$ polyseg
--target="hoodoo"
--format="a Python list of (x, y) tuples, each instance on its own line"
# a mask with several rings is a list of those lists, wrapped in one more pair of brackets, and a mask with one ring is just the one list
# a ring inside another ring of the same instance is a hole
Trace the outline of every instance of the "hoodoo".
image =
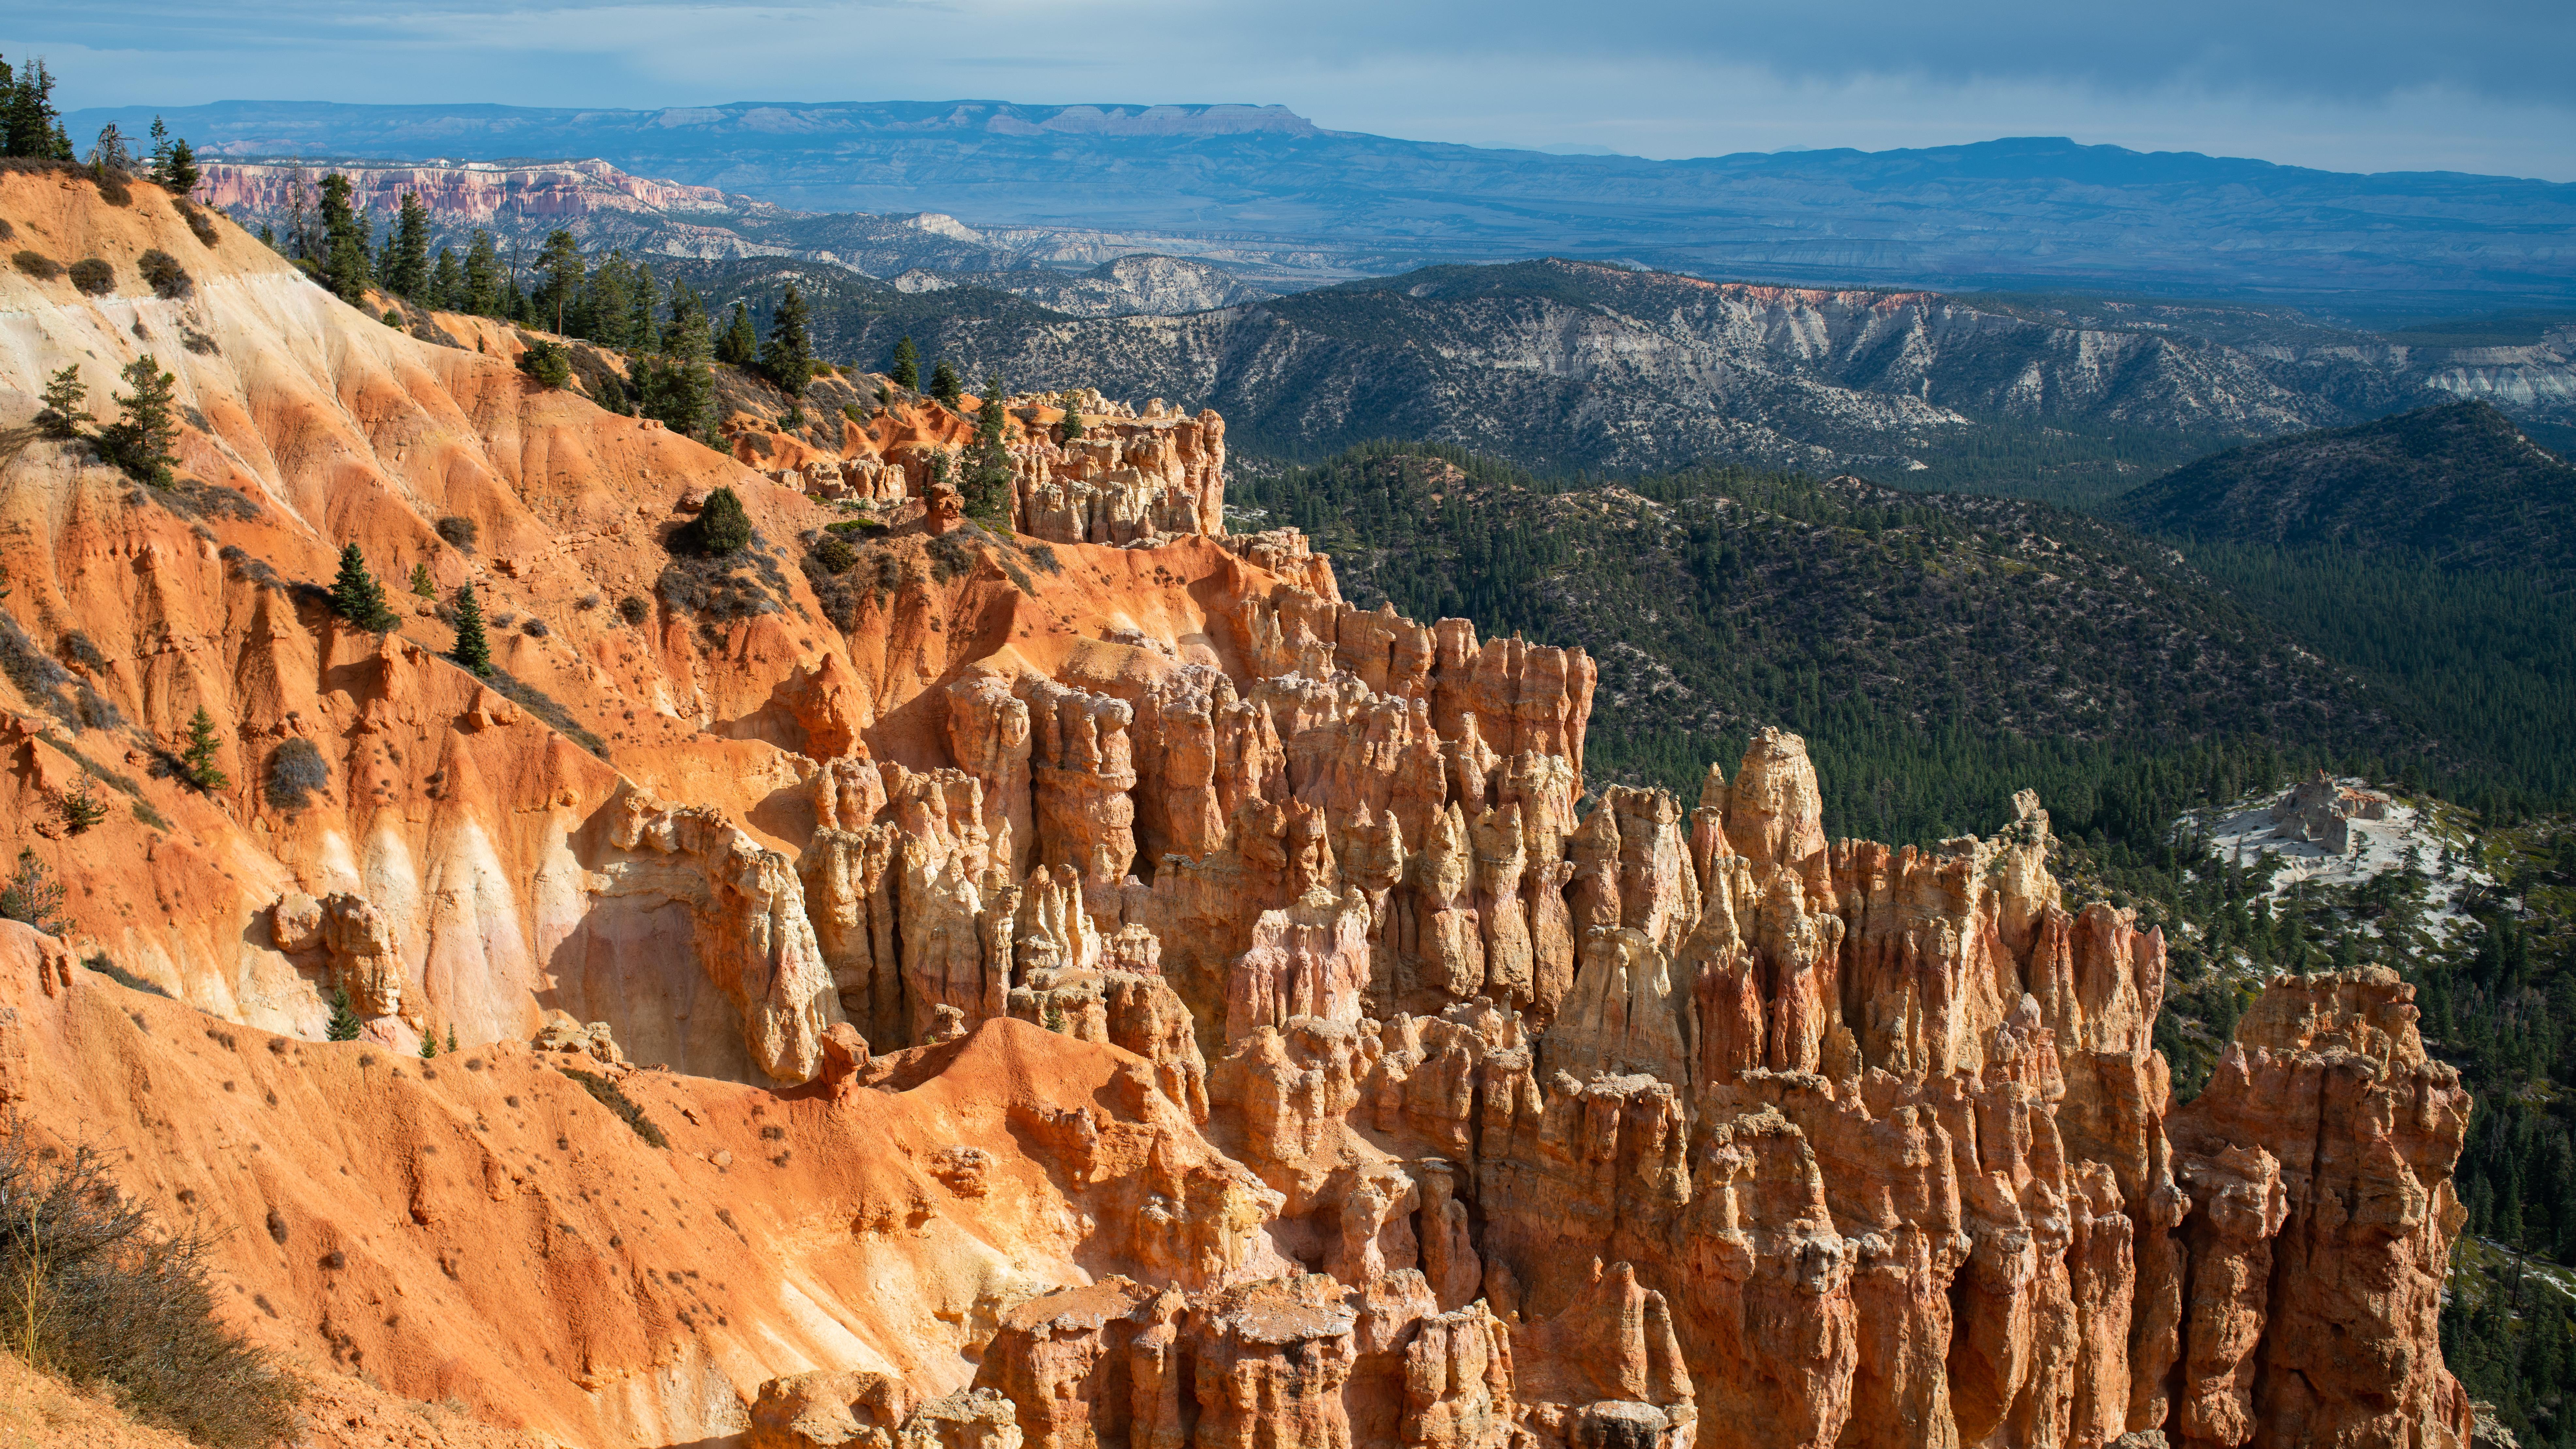
[[(1596, 668), (1582, 652), (1354, 607), (1297, 533), (1226, 531), (1222, 418), (1076, 398), (1090, 426), (1061, 438), (1062, 394), (1005, 399), (1009, 518), (966, 519), (938, 481), (974, 431), (966, 413), (869, 384), (830, 429), (737, 419), (724, 453), (521, 372), (522, 336), (487, 320), (350, 309), (237, 228), (138, 182), (119, 206), (77, 173), (0, 173), (0, 211), (26, 249), (107, 267), (104, 293), (23, 269), (0, 275), (0, 642), (8, 836), (65, 889), (56, 931), (0, 923), (0, 1099), (38, 1142), (96, 1145), (165, 1217), (209, 1226), (223, 1310), (243, 1334), (377, 1399), (452, 1402), (472, 1422), (584, 1445), (1694, 1449), (2003, 1445), (2465, 1445), (2472, 1419), (2436, 1336), (2468, 1096), (2419, 1041), (2410, 989), (2380, 969), (2276, 980), (2242, 1020), (2207, 1091), (2177, 1109), (2153, 1037), (2167, 950), (2130, 910), (2065, 897), (2037, 798), (1997, 835), (1900, 848), (1829, 836), (1805, 743), (1767, 729), (1690, 799), (1586, 781)], [(106, 418), (141, 358), (174, 379), (175, 480), (144, 481), (37, 412), (65, 368)], [(391, 588), (391, 630), (343, 619), (322, 587), (351, 542)], [(453, 593), (470, 583), (488, 623), (490, 676), (454, 664)], [(720, 489), (742, 505), (751, 542), (718, 553), (691, 526)], [(200, 709), (216, 741), (201, 770), (180, 760)]]

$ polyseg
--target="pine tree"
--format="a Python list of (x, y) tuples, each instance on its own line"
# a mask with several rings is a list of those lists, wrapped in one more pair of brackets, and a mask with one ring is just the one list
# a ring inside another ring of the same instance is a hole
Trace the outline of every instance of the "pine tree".
[(473, 315), (492, 317), (504, 316), (504, 278), (493, 238), (487, 230), (477, 229), (470, 244), (463, 268), (463, 293), (457, 305), (459, 309)]
[(987, 376), (977, 415), (976, 435), (962, 493), (963, 509), (967, 516), (999, 532), (1010, 533), (1013, 509), (1011, 464), (1004, 438), (1006, 408), (1003, 385), (998, 373)]
[(180, 753), (183, 777), (199, 789), (210, 792), (227, 788), (230, 783), (228, 775), (218, 767), (220, 740), (210, 713), (201, 705), (192, 715), (187, 728), (187, 743)]
[(434, 309), (452, 311), (466, 310), (464, 275), (453, 250), (447, 247), (440, 247), (432, 273), (426, 304)]
[(953, 409), (958, 408), (963, 395), (962, 379), (950, 363), (943, 359), (935, 367), (929, 391), (932, 397)]
[(41, 393), (42, 408), (34, 421), (51, 437), (70, 439), (78, 436), (81, 424), (94, 420), (84, 408), (86, 389), (80, 380), (78, 364), (71, 364), (48, 376)]
[(171, 136), (163, 118), (156, 113), (150, 126), (151, 158), (147, 172), (148, 179), (167, 190), (169, 168), (172, 152)]
[(183, 137), (173, 140), (165, 187), (175, 195), (185, 197), (193, 193), (200, 181), (202, 175), (189, 142)]
[(160, 370), (152, 354), (143, 354), (121, 371), (121, 377), (135, 391), (114, 397), (125, 416), (99, 432), (99, 447), (108, 460), (141, 481), (166, 488), (174, 482), (176, 465), (175, 376)]
[(418, 1056), (423, 1060), (433, 1060), (438, 1054), (438, 1045), (437, 1036), (434, 1030), (425, 1030), (422, 1034), (417, 1051)]
[(355, 1041), (362, 1034), (363, 1022), (357, 1014), (346, 984), (335, 987), (332, 1010), (326, 1029), (326, 1039), (333, 1042)]
[(698, 295), (684, 283), (674, 283), (669, 302), (670, 320), (662, 335), (664, 353), (642, 371), (639, 410), (674, 431), (706, 441), (714, 438), (714, 381), (708, 365), (713, 351), (706, 311)]
[(456, 637), (451, 660), (479, 677), (488, 677), (492, 671), (490, 651), (481, 608), (469, 581), (458, 588), (454, 604)]
[(736, 367), (749, 367), (758, 361), (758, 339), (746, 306), (738, 301), (727, 329), (715, 342), (715, 360)]
[(791, 281), (785, 288), (761, 356), (761, 367), (770, 380), (794, 398), (802, 396), (814, 374), (816, 363), (811, 344), (808, 307), (799, 290)]
[(425, 206), (414, 192), (406, 192), (401, 199), (399, 215), (392, 235), (389, 239), (390, 262), (385, 280), (389, 288), (406, 299), (425, 302), (431, 300), (425, 295), (431, 280), (428, 250), (429, 238), (429, 216)]
[(891, 382), (897, 386), (917, 391), (920, 385), (918, 352), (912, 339), (907, 335), (900, 339), (894, 350), (892, 365), (888, 375)]
[(458, 1042), (455, 1029), (451, 1021), (447, 1029), (445, 1044), (445, 1050), (452, 1055), (458, 1050)]
[(345, 302), (359, 303), (373, 279), (370, 252), (370, 225), (352, 205), (353, 185), (348, 176), (335, 172), (325, 176), (321, 184), (322, 256), (318, 259), (324, 284)]
[(634, 353), (650, 353), (659, 349), (660, 343), (656, 321), (656, 280), (649, 264), (640, 264), (635, 269), (632, 283), (629, 315), (626, 321), (624, 345)]
[(534, 268), (539, 281), (530, 299), (538, 325), (561, 336), (580, 293), (586, 273), (576, 240), (568, 230), (558, 229), (548, 234), (543, 252)]
[(135, 160), (118, 126), (112, 122), (103, 126), (93, 146), (87, 163), (94, 179), (103, 181), (112, 176), (130, 175), (135, 168)]
[(1081, 415), (1078, 410), (1080, 401), (1073, 392), (1069, 391), (1062, 397), (1063, 415), (1062, 428), (1065, 441), (1070, 442), (1083, 436), (1085, 431)]
[(67, 903), (67, 889), (48, 871), (31, 846), (22, 848), (17, 858), (15, 874), (0, 885), (0, 918), (23, 923), (48, 936), (67, 937), (75, 926), (61, 914)]
[[(0, 153), (12, 157), (67, 159), (68, 144), (58, 125), (59, 113), (50, 100), (55, 82), (41, 57), (26, 62), (5, 95), (5, 146), (0, 146)], [(0, 83), (9, 79), (5, 65), (0, 65)]]
[(382, 586), (367, 568), (359, 544), (350, 541), (341, 551), (339, 570), (332, 591), (333, 608), (340, 616), (362, 629), (382, 634), (398, 627), (399, 619), (388, 607)]
[(410, 590), (415, 596), (426, 599), (435, 599), (435, 584), (425, 561), (416, 562), (409, 581)]

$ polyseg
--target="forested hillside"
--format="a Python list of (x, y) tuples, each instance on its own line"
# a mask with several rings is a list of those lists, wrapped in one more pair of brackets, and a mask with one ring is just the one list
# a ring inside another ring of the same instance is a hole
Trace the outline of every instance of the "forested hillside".
[(2307, 433), (2236, 447), (2177, 469), (2119, 499), (2104, 511), (2148, 531), (2201, 542), (2303, 548), (2333, 547), (2364, 556), (2422, 558), (2453, 568), (2566, 570), (2576, 565), (2576, 468), (2529, 439), (2512, 419), (2482, 401), (2467, 400), (2426, 407), (2350, 427)]
[(1732, 758), (1751, 729), (1778, 723), (1810, 738), (1836, 830), (1914, 842), (2001, 824), (2014, 789), (2035, 785), (2065, 829), (2146, 841), (2187, 801), (2231, 796), (2306, 760), (2438, 769), (2410, 700), (2317, 660), (2163, 548), (2078, 513), (2012, 500), (1899, 492), (1852, 480), (1712, 468), (1606, 485), (1557, 486), (1451, 449), (1392, 445), (1358, 449), (1319, 467), (1237, 482), (1236, 503), (1309, 531), (1335, 558), (1346, 592), (1363, 603), (1386, 599), (1413, 617), (1472, 617), (1481, 628), (1583, 644), (1600, 663), (1603, 713), (1622, 727), (1600, 732), (1590, 757), (1596, 773), (1692, 791), (1708, 760)]

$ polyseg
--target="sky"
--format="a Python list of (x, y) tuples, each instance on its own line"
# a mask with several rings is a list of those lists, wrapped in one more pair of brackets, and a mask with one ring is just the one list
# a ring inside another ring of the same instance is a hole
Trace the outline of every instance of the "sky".
[(1990, 0), (1944, 5), (1908, 0), (1631, 0), (1615, 10), (1529, 0), (1407, 5), (1400, 0), (1246, 0), (1221, 6), (1156, 0), (827, 0), (783, 4), (661, 0), (501, 4), (486, 0), (240, 0), (224, 5), (127, 0), (112, 5), (18, 4), (0, 16), (0, 57), (47, 56), (63, 109), (255, 99), (655, 108), (746, 101), (998, 99), (1032, 104), (1236, 102), (1285, 105), (1332, 129), (1487, 146), (1603, 149), (1657, 158), (1842, 146), (1874, 150), (2045, 134), (2147, 150), (2189, 150), (2349, 171), (2448, 169), (2576, 182), (2576, 0), (2342, 0), (2334, 5), (2253, 0)]

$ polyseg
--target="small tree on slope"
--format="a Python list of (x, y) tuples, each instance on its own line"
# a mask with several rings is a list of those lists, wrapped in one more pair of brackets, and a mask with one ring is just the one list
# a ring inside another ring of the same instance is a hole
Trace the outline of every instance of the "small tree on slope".
[(352, 542), (345, 545), (341, 553), (339, 571), (332, 590), (333, 607), (339, 615), (358, 627), (378, 633), (385, 633), (398, 626), (399, 620), (387, 605), (383, 587), (367, 568), (359, 545)]
[(451, 654), (453, 662), (480, 677), (488, 677), (492, 671), (489, 643), (485, 633), (483, 614), (470, 582), (460, 586), (455, 597), (455, 644)]

